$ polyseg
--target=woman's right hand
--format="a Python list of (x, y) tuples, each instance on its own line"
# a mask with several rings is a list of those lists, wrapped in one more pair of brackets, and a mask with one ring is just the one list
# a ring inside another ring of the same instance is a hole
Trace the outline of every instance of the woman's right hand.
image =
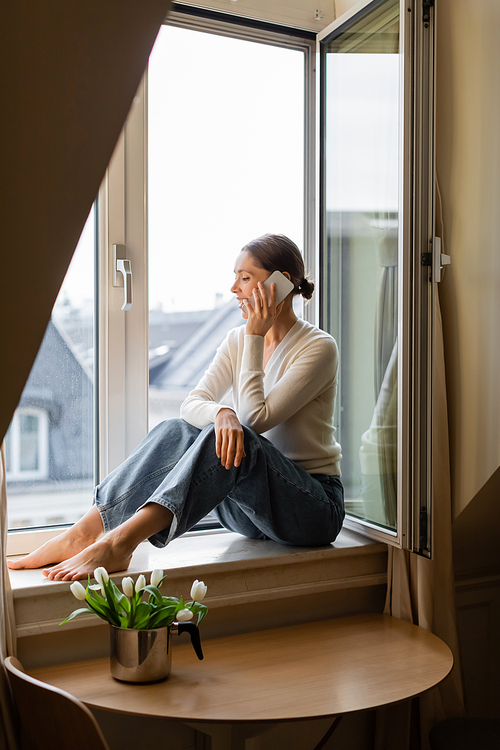
[(229, 408), (223, 408), (217, 414), (215, 420), (216, 448), (216, 454), (225, 468), (230, 469), (233, 465), (237, 467), (240, 465), (242, 458), (246, 456), (244, 448), (244, 433), (243, 428), (234, 411)]
[(284, 303), (276, 304), (276, 283), (271, 283), (270, 298), (268, 298), (266, 290), (262, 282), (258, 282), (258, 286), (253, 291), (254, 304), (252, 305), (247, 299), (246, 304), (247, 315), (246, 334), (251, 335), (259, 335), (264, 337), (272, 327), (281, 311)]

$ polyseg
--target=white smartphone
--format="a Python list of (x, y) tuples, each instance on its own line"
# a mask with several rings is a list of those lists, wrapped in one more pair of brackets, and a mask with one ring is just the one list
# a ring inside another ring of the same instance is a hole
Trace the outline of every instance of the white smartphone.
[[(294, 284), (280, 271), (274, 271), (264, 282), (264, 287), (270, 299), (271, 294), (271, 284), (276, 283), (276, 303), (278, 306), (294, 288)], [(254, 305), (253, 295), (247, 300), (250, 304)]]

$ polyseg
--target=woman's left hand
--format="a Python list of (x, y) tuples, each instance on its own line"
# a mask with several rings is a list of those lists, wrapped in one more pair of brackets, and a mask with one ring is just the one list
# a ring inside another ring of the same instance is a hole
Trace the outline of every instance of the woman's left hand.
[(254, 305), (246, 302), (246, 307), (248, 318), (246, 326), (246, 334), (251, 335), (259, 335), (264, 337), (271, 328), (282, 309), (283, 302), (276, 306), (276, 283), (271, 283), (271, 297), (269, 301), (263, 282), (258, 282), (258, 286), (253, 292)]
[(217, 414), (215, 420), (216, 446), (216, 455), (221, 460), (221, 464), (228, 470), (234, 465), (236, 467), (240, 466), (242, 460), (246, 455), (244, 447), (244, 433), (243, 428), (234, 411), (229, 408), (221, 408)]

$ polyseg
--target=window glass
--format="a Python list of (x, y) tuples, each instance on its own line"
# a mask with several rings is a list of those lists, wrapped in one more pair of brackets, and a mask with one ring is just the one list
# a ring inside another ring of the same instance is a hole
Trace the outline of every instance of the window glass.
[(303, 234), (304, 166), (304, 51), (164, 25), (161, 30), (150, 59), (148, 82), (148, 161), (150, 341), (149, 362), (150, 399), (149, 404), (149, 428), (166, 418), (178, 417), (182, 401), (204, 373), (228, 330), (242, 323), (241, 314), (229, 290), (233, 282), (234, 261), (243, 244), (267, 231), (287, 234), (301, 247)]
[(41, 346), (8, 431), (6, 440), (8, 519), (10, 528), (36, 527), (76, 521), (88, 508), (92, 501), (94, 441), (94, 257), (95, 241), (94, 210), (92, 210), (57, 299)]
[(381, 4), (345, 30), (325, 40), (322, 59), (325, 81), (324, 254), (322, 308), (322, 324), (339, 342), (341, 367), (339, 383), (337, 425), (343, 454), (342, 473), (348, 513), (391, 530), (396, 528), (398, 332), (398, 228), (399, 224), (398, 177), (400, 60), (399, 55), (399, 2), (390, 1)]

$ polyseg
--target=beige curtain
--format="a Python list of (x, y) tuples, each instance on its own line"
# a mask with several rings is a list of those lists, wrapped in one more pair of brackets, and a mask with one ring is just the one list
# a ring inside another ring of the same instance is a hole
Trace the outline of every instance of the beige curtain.
[[(0, 307), (0, 442), (7, 430), (40, 345), (60, 287), (145, 68), (154, 41), (171, 0), (69, 0), (17, 0), (0, 6), (0, 68), (2, 99), (0, 110), (0, 142), (2, 149), (0, 204), (3, 208), (0, 252), (2, 260)], [(0, 476), (0, 597), (3, 607), (0, 617), (0, 659), (15, 650), (11, 595), (5, 559), (6, 519), (5, 462), (2, 449)], [(9, 697), (4, 670), (0, 666), (0, 748), (14, 748)]]
[[(2, 662), (7, 655), (16, 655), (16, 639), (12, 592), (6, 566), (4, 562), (0, 567), (0, 598), (3, 615), (0, 619), (0, 658)], [(1, 715), (0, 738), (0, 749), (16, 750), (17, 746), (12, 720), (12, 710), (9, 690), (4, 669), (0, 669), (0, 711)], [(5, 549), (7, 529), (7, 519), (4, 442), (0, 447), (0, 542), (1, 550)]]
[(451, 530), (451, 498), (447, 406), (442, 325), (438, 294), (434, 298), (433, 389), (433, 449), (434, 539), (432, 560), (401, 550), (389, 547), (388, 586), (385, 613), (418, 625), (434, 633), (448, 645), (453, 653), (455, 662), (452, 672), (440, 685), (423, 695), (412, 704), (405, 703), (378, 711), (376, 746), (379, 750), (429, 749), (428, 736), (431, 728), (438, 720), (464, 715), (463, 689), (461, 681), (455, 604)]

